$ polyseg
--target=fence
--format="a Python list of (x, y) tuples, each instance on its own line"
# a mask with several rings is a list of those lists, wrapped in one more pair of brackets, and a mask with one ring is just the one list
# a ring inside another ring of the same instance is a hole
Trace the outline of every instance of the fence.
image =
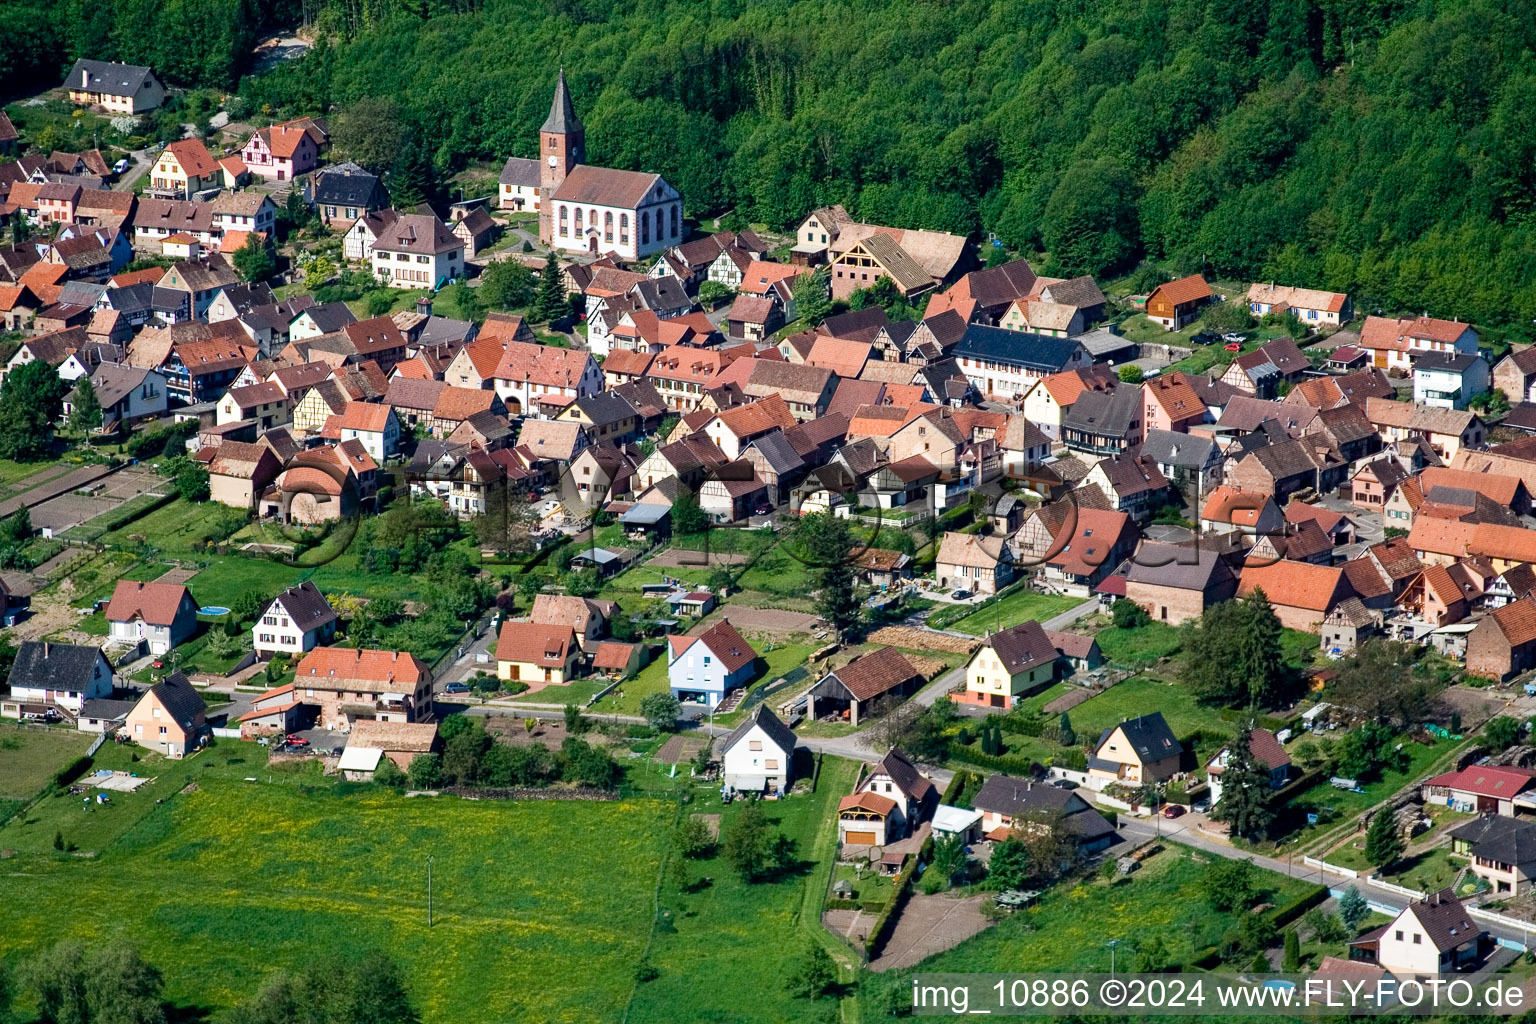
[(217, 727), (213, 727), (211, 731), (213, 736), (219, 738), (223, 738), (238, 739), (242, 738), (242, 732), (240, 728)]
[(1308, 856), (1303, 856), (1303, 864), (1322, 872), (1327, 872), (1354, 879), (1358, 879), (1360, 873), (1355, 870), (1345, 868)]
[[(1473, 906), (1467, 906), (1468, 913), (1473, 917), (1528, 934), (1533, 928), (1533, 922), (1510, 918), (1482, 908)], [(1520, 949), (1524, 950), (1523, 944)]]
[(104, 731), (94, 740), (85, 753), (85, 757), (93, 757), (109, 737), (110, 732)]
[(1421, 891), (1383, 881), (1372, 875), (1364, 875), (1364, 881), (1369, 885), (1417, 900), (1424, 899), (1427, 894)]

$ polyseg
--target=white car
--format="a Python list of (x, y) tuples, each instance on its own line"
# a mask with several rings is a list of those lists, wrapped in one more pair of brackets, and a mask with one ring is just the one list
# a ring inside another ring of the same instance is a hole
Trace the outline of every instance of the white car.
[(126, 172), (131, 167), (131, 160), (124, 158), (117, 161), (113, 168), (114, 173), (120, 175)]

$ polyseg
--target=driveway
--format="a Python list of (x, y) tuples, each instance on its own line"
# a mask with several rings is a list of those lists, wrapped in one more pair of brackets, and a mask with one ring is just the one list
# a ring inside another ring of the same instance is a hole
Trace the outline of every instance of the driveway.
[(113, 190), (131, 192), (139, 178), (148, 172), (154, 161), (153, 156), (149, 150), (137, 150), (129, 154), (132, 161), (132, 166), (120, 176), (111, 186)]
[(907, 900), (878, 957), (870, 962), (870, 971), (879, 972), (911, 966), (928, 957), (953, 947), (983, 930), (991, 923), (981, 912), (982, 903), (990, 897), (985, 895), (965, 897), (913, 893)]

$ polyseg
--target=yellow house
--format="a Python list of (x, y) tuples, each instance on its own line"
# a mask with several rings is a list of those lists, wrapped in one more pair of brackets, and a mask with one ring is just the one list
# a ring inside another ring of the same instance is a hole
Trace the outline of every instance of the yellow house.
[(1018, 699), (1051, 685), (1055, 681), (1058, 651), (1038, 621), (1026, 621), (992, 635), (973, 655), (965, 670), (966, 689), (951, 696), (956, 702), (1009, 710)]
[(501, 627), (496, 650), (498, 678), (507, 681), (520, 681), (534, 686), (566, 683), (573, 679), (578, 650), (573, 629), (569, 625), (559, 626), (528, 622), (504, 622)]
[(174, 192), (184, 198), (204, 189), (222, 186), (222, 170), (199, 139), (182, 139), (167, 145), (156, 160), (151, 172), (151, 184), (155, 190)]
[(1183, 748), (1159, 711), (1127, 720), (1104, 731), (1088, 764), (1090, 777), (1132, 784), (1160, 781), (1169, 778), (1179, 770)]
[(347, 394), (335, 380), (328, 379), (310, 389), (293, 410), (292, 425), (295, 432), (305, 434), (320, 432), (329, 418), (334, 415), (341, 416), (349, 402)]

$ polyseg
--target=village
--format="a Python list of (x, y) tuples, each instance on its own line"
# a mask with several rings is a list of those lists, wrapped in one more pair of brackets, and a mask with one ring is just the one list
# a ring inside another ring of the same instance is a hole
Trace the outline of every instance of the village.
[[(1473, 325), (1426, 311), (1369, 311), (1305, 281), (1233, 282), (1168, 272), (1153, 286), (1046, 275), (990, 240), (856, 220), (839, 204), (807, 209), (799, 225), (726, 227), (691, 219), (686, 196), (658, 174), (587, 165), (587, 132), (560, 71), (534, 157), (508, 157), (492, 194), (397, 206), (388, 177), (331, 157), (331, 129), (317, 117), (174, 141), (144, 158), (41, 150), (0, 112), (0, 313), (8, 342), (0, 400), (19, 439), (0, 463), (0, 599), (11, 663), (0, 698), (0, 857), (30, 861), (125, 857), (138, 819), (210, 822), (299, 802), (397, 791), (399, 822), (479, 836), (502, 801), (554, 830), (557, 799), (596, 816), (651, 803), (643, 822), (573, 825), (597, 848), (610, 824), (645, 877), (630, 902), (681, 907), (712, 886), (738, 885), (741, 906), (809, 909), (795, 936), (837, 973), (808, 996), (904, 1009), (898, 978), (923, 971), (1014, 970), (1007, 957), (1095, 971), (1122, 939), (1142, 971), (1231, 968), (1347, 979), (1530, 971), (1528, 932), (1536, 916), (1536, 349), (1484, 342)], [(51, 101), (132, 119), (166, 101), (154, 69), (80, 59)], [(658, 1000), (691, 954), (682, 910), (613, 927), (663, 933), (649, 972)], [(1131, 907), (1090, 937), (1066, 901), (1101, 890)], [(1000, 934), (1004, 960), (975, 959), (981, 934)], [(44, 903), (17, 934), (46, 936)], [(1152, 941), (1143, 913), (1182, 933)]]

